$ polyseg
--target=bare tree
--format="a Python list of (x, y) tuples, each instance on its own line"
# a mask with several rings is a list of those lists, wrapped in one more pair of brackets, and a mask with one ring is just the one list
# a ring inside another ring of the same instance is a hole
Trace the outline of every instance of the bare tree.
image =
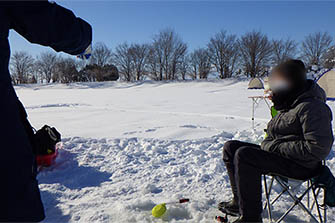
[(76, 61), (74, 59), (70, 58), (63, 58), (59, 60), (58, 61), (56, 65), (56, 70), (54, 75), (52, 79), (61, 83), (69, 83), (74, 82), (81, 81), (80, 78), (79, 73), (76, 67), (77, 67)]
[(163, 80), (163, 67), (161, 66), (163, 59), (160, 50), (157, 50), (157, 45), (153, 44), (149, 46), (148, 63), (148, 74), (150, 78), (157, 81), (162, 80)]
[(199, 77), (199, 79), (207, 79), (211, 69), (211, 65), (209, 53), (207, 49), (196, 49), (190, 56), (190, 64), (193, 76), (192, 74), (192, 78), (194, 79), (198, 79), (196, 78)]
[(335, 66), (335, 46), (334, 46), (330, 48), (329, 48), (325, 55), (325, 59), (324, 64), (325, 67), (331, 69), (329, 68), (334, 68)]
[(99, 43), (96, 43), (93, 49), (92, 55), (90, 60), (91, 64), (96, 64), (101, 67), (103, 67), (103, 66), (111, 63), (113, 55), (112, 50), (106, 46), (107, 45), (101, 42), (97, 42)]
[(11, 75), (12, 73), (14, 83), (17, 84), (30, 83), (31, 81), (35, 82), (33, 73), (34, 67), (34, 61), (33, 57), (26, 52), (22, 51), (20, 52), (15, 52), (12, 57), (11, 60)]
[(42, 83), (44, 79), (47, 83), (50, 83), (55, 72), (58, 59), (57, 55), (55, 53), (49, 52), (44, 52), (42, 53), (41, 53), (37, 60), (36, 65), (36, 69), (42, 80)]
[(86, 82), (87, 81), (99, 81), (97, 82), (106, 81), (114, 81), (118, 80), (119, 76), (118, 69), (113, 65), (106, 65), (102, 67), (99, 66), (95, 64), (90, 64), (86, 66), (81, 70), (80, 69), (78, 81)]
[(176, 33), (173, 29), (166, 29), (158, 33), (154, 38), (152, 46), (151, 47), (149, 57), (149, 61), (148, 59), (151, 74), (154, 75), (153, 79), (160, 80), (175, 80), (178, 76), (179, 68), (178, 64), (180, 63), (187, 52), (187, 46)]
[(179, 64), (180, 75), (182, 80), (186, 80), (187, 75), (190, 73), (190, 59), (189, 55), (185, 55), (181, 60)]
[(131, 55), (131, 59), (133, 64), (133, 68), (135, 73), (135, 80), (138, 81), (143, 80), (143, 79), (146, 74), (146, 68), (148, 60), (149, 50), (149, 46), (146, 44), (132, 44), (129, 49), (129, 54)]
[(124, 43), (117, 46), (114, 58), (116, 58), (114, 60), (118, 68), (120, 74), (120, 78), (125, 81), (133, 81), (135, 80), (134, 69), (134, 65), (132, 61), (132, 57), (130, 48), (129, 44), (125, 43)]
[(290, 58), (295, 58), (297, 53), (297, 44), (295, 41), (288, 38), (289, 39), (283, 40), (284, 39), (278, 40), (272, 40), (273, 54), (272, 59), (272, 63), (275, 65), (277, 65), (285, 61)]
[(332, 41), (332, 37), (326, 32), (316, 32), (305, 37), (305, 39), (302, 43), (302, 49), (301, 47), (302, 55), (302, 56), (306, 64), (310, 65), (315, 65), (319, 66), (323, 64), (324, 57), (331, 45)]
[(179, 67), (180, 69), (180, 63), (182, 63), (184, 58), (187, 53), (187, 44), (183, 42), (180, 40), (181, 41), (176, 41), (174, 45), (175, 46), (174, 49), (172, 58), (171, 63), (170, 75), (168, 75), (170, 80), (174, 80), (177, 79), (180, 72)]
[(217, 71), (220, 75), (220, 79), (227, 78), (232, 76), (235, 70), (235, 65), (239, 55), (238, 44), (237, 39), (235, 35), (228, 35), (226, 31), (221, 31), (213, 36), (210, 40), (208, 47), (211, 59), (211, 63), (215, 66)]
[(244, 71), (247, 76), (255, 77), (260, 75), (264, 75), (264, 74), (268, 68), (272, 50), (271, 44), (267, 36), (259, 31), (253, 31), (247, 33), (242, 36), (239, 42), (239, 47), (241, 54), (242, 60), (241, 62), (243, 66)]

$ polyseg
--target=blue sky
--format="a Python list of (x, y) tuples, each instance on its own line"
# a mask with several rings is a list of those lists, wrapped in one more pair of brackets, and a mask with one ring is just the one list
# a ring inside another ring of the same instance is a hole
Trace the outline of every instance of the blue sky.
[[(124, 42), (149, 42), (157, 31), (168, 27), (175, 29), (189, 46), (191, 50), (196, 48), (205, 46), (212, 35), (223, 29), (238, 35), (254, 29), (263, 31), (271, 38), (285, 38), (290, 37), (298, 41), (302, 40), (305, 35), (317, 31), (327, 31), (335, 38), (335, 1), (257, 1), (153, 1), (85, 1), (56, 1), (57, 3), (73, 10), (77, 16), (84, 18), (93, 26), (94, 34), (94, 42), (102, 41), (113, 48), (118, 44)], [(24, 50), (36, 55), (42, 51), (48, 50), (48, 48), (30, 44), (12, 30), (10, 37), (12, 51)]]

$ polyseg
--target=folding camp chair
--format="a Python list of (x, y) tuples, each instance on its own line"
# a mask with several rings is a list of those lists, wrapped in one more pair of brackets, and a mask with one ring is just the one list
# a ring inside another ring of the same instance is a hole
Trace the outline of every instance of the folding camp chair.
[[(312, 221), (320, 223), (327, 223), (327, 211), (324, 198), (325, 196), (325, 189), (323, 185), (317, 184), (314, 178), (309, 179), (305, 181), (302, 181), (271, 174), (267, 176), (263, 174), (265, 196), (266, 198), (266, 203), (263, 210), (267, 209), (268, 217), (270, 222), (274, 222), (278, 223), (283, 221), (290, 213), (294, 207), (298, 206), (311, 217)], [(285, 193), (293, 200), (293, 204), (288, 208), (284, 214), (276, 220), (273, 219), (272, 207)], [(281, 189), (281, 191), (272, 201), (270, 198), (274, 183), (277, 183)], [(321, 190), (323, 190), (323, 200), (321, 205), (319, 201), (322, 197), (318, 195), (321, 195)], [(297, 189), (302, 189), (302, 193), (297, 193)], [(270, 183), (268, 186), (267, 177), (270, 178)], [(313, 194), (310, 197), (310, 191)], [(323, 214), (321, 213), (323, 209)]]

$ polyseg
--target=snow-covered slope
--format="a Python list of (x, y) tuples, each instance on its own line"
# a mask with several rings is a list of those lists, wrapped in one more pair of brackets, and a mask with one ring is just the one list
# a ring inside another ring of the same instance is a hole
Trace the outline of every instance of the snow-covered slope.
[[(127, 83), (81, 83), (66, 85), (41, 85), (21, 86), (16, 88), (19, 96), (27, 108), (32, 124), (38, 128), (46, 123), (57, 127), (63, 134), (64, 149), (60, 153), (55, 166), (43, 170), (38, 177), (47, 216), (46, 222), (66, 222), (70, 221), (93, 222), (213, 222), (213, 217), (218, 213), (214, 208), (217, 202), (230, 198), (230, 190), (225, 168), (221, 160), (223, 143), (228, 140), (235, 139), (259, 143), (262, 139), (265, 126), (270, 117), (266, 104), (261, 102), (256, 111), (256, 130), (251, 130), (251, 100), (247, 97), (263, 94), (258, 90), (247, 90), (247, 82), (233, 79), (223, 81), (159, 83), (155, 82)], [(154, 219), (151, 215), (151, 208), (156, 204), (175, 200), (182, 197), (191, 198), (192, 203), (169, 206), (167, 215), (162, 219)], [(310, 221), (297, 208), (295, 212), (298, 216), (287, 218), (291, 221)], [(330, 222), (335, 221), (335, 210), (328, 210)], [(335, 161), (333, 153), (328, 163), (334, 171)], [(285, 202), (281, 202), (281, 207), (288, 206)], [(329, 104), (334, 110), (335, 104)]]

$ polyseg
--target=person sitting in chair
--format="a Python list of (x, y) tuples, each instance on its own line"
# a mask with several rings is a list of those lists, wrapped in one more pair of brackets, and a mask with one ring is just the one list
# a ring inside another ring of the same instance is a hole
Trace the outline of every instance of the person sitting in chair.
[(321, 165), (321, 161), (325, 159), (330, 152), (333, 142), (332, 123), (332, 114), (330, 109), (326, 104), (326, 96), (324, 91), (312, 80), (307, 80), (305, 64), (299, 60), (288, 60), (274, 68), (270, 76), (269, 80), (271, 91), (271, 99), (278, 114), (272, 118), (267, 127), (267, 136), (261, 145), (257, 145), (238, 141), (229, 141), (225, 143), (223, 151), (223, 160), (227, 168), (233, 195), (233, 200), (219, 203), (219, 209), (228, 213), (241, 215), (235, 222), (262, 222), (262, 201), (261, 176), (264, 174), (275, 174), (299, 180), (305, 180), (317, 175)]

